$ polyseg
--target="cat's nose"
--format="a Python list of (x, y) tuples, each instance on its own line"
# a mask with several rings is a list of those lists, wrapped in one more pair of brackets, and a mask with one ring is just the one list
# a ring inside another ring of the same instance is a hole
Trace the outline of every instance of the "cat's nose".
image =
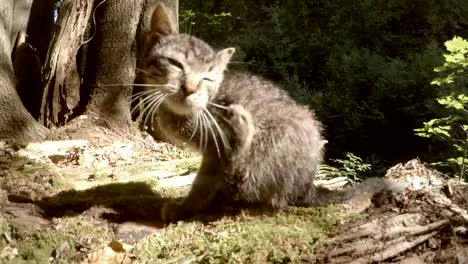
[(198, 85), (195, 79), (193, 78), (188, 78), (182, 83), (181, 88), (185, 95), (187, 95), (187, 96), (194, 93), (196, 90)]
[(194, 93), (196, 89), (194, 89), (194, 88), (190, 86), (185, 83), (184, 82), (181, 86), (181, 88), (183, 92), (186, 96), (190, 95)]

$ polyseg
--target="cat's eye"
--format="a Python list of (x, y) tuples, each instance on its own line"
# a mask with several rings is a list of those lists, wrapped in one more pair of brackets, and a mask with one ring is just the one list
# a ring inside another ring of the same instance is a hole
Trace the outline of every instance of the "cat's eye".
[(163, 72), (157, 67), (153, 65), (152, 65), (147, 69), (149, 69), (148, 71), (144, 71), (145, 74), (152, 76), (162, 76), (163, 74)]
[(209, 78), (206, 78), (206, 77), (202, 79), (203, 81), (214, 82), (214, 80)]
[(140, 73), (149, 78), (154, 78), (159, 77), (164, 75), (164, 72), (158, 67), (157, 67), (155, 63), (149, 63), (147, 67), (144, 69), (137, 69)]
[(172, 58), (166, 57), (168, 58), (166, 58), (169, 63), (173, 66), (174, 66), (179, 69), (181, 70), (185, 69), (184, 68), (183, 64), (176, 60)]

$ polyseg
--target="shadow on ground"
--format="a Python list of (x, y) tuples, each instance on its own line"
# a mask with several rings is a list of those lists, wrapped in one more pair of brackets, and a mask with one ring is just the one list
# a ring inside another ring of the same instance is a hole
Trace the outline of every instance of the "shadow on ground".
[[(166, 203), (180, 202), (184, 197), (166, 197), (152, 189), (151, 185), (143, 182), (132, 182), (130, 183), (116, 183), (101, 185), (85, 190), (71, 190), (63, 191), (53, 196), (48, 197), (35, 201), (25, 200), (22, 196), (9, 195), (8, 200), (13, 203), (31, 203), (40, 208), (40, 214), (47, 219), (53, 218), (68, 217), (79, 215), (86, 215), (96, 218), (104, 219), (114, 223), (131, 222), (150, 223), (164, 226), (160, 213), (162, 206)], [(268, 210), (248, 206), (243, 204), (233, 203), (226, 204), (218, 203), (210, 207), (209, 211), (196, 215), (192, 218), (183, 220), (209, 222), (215, 221), (225, 216), (231, 216), (240, 212), (241, 208), (248, 210), (252, 215), (273, 213)]]
[[(136, 221), (134, 222), (161, 221), (160, 210), (164, 203), (177, 201), (179, 198), (170, 198), (164, 197), (159, 193), (155, 192), (150, 185), (142, 182), (133, 182), (131, 183), (115, 183), (102, 185), (85, 190), (71, 190), (63, 191), (54, 196), (48, 197), (35, 201), (28, 201), (37, 205), (42, 211), (43, 216), (47, 218), (71, 216), (82, 214), (90, 215), (97, 218), (103, 218), (112, 222)], [(8, 199), (12, 202), (22, 203), (27, 202), (19, 196), (9, 195)]]

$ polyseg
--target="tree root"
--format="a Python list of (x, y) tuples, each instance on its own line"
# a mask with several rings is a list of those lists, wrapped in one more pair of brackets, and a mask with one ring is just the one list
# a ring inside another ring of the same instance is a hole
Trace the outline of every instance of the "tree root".
[[(465, 209), (454, 203), (443, 194), (429, 191), (408, 191), (400, 194), (380, 194), (384, 201), (380, 200), (380, 208), (370, 208), (368, 217), (356, 223), (345, 224), (339, 228), (332, 238), (321, 244), (317, 249), (313, 262), (318, 263), (378, 263), (408, 260), (411, 258), (413, 264), (416, 258), (422, 263), (439, 262), (461, 263), (468, 258), (468, 250), (458, 250), (468, 243), (468, 215)], [(446, 249), (447, 241), (450, 241), (451, 247)]]

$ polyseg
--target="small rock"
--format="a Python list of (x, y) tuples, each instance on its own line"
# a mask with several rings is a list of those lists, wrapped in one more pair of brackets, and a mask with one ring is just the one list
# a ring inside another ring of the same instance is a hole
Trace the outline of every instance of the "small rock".
[(63, 162), (76, 156), (77, 149), (82, 149), (90, 143), (85, 140), (67, 140), (65, 141), (46, 141), (38, 143), (31, 143), (24, 149), (18, 150), (18, 155), (33, 160), (42, 161), (44, 156), (45, 157), (49, 158), (53, 163), (57, 164)]
[(2, 213), (7, 221), (17, 232), (22, 233), (28, 233), (40, 230), (50, 225), (50, 221), (42, 217), (40, 217), (42, 210), (35, 205), (18, 203), (10, 203), (2, 207)]
[(186, 176), (177, 176), (168, 178), (160, 179), (158, 182), (158, 186), (165, 187), (180, 187), (187, 186), (192, 184), (195, 178), (196, 174), (194, 173), (191, 174)]
[(82, 148), (88, 145), (90, 143), (86, 140), (68, 140), (64, 141), (46, 141), (39, 143), (30, 143), (26, 148), (26, 150), (31, 151), (38, 152), (47, 156), (55, 154), (58, 154), (65, 153), (74, 149), (75, 148)]
[(417, 256), (412, 256), (414, 257), (407, 258), (401, 261), (400, 264), (422, 264), (426, 263)]
[(68, 241), (64, 241), (53, 251), (52, 255), (54, 259), (60, 259), (62, 255), (63, 256), (67, 254), (67, 253), (70, 249), (70, 243), (69, 245)]
[(150, 235), (155, 234), (160, 232), (161, 228), (163, 228), (162, 222), (160, 225), (153, 223), (124, 222), (118, 225), (115, 231), (115, 238), (129, 244), (132, 244)]
[(0, 255), (0, 259), (6, 259), (11, 260), (15, 258), (18, 254), (18, 249), (9, 245), (7, 245), (1, 250)]
[(48, 226), (50, 223), (49, 221), (43, 218), (35, 216), (27, 215), (24, 215), (10, 219), (7, 220), (9, 224), (13, 227), (20, 233), (29, 233), (40, 230)]

